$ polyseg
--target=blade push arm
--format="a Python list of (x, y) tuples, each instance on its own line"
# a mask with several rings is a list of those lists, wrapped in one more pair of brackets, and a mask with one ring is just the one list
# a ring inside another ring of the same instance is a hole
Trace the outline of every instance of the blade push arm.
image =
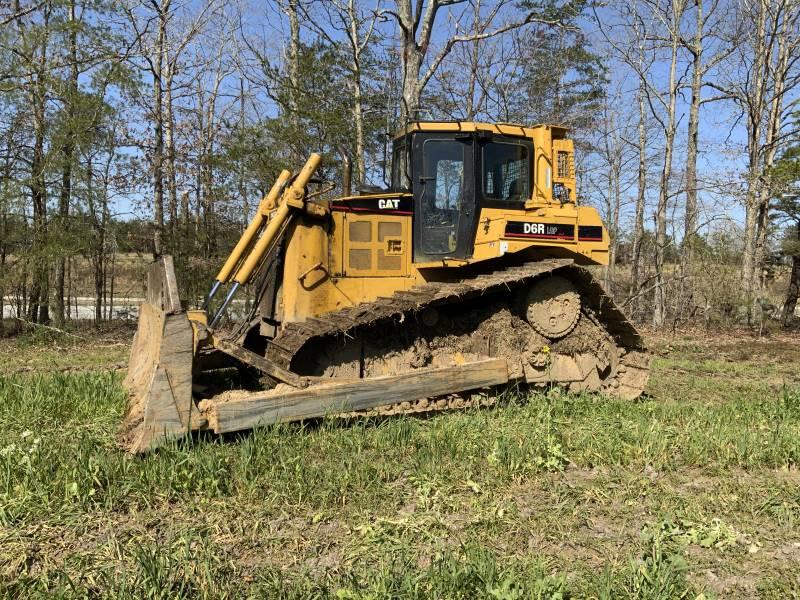
[(233, 274), (258, 233), (268, 219), (270, 211), (274, 208), (284, 188), (291, 177), (290, 171), (283, 170), (268, 193), (262, 200), (256, 213), (217, 275), (211, 291), (206, 302), (206, 308), (220, 286), (229, 282)]
[[(275, 214), (268, 220), (263, 232), (252, 248), (249, 254), (240, 265), (233, 276), (234, 283), (224, 301), (209, 324), (213, 327), (218, 322), (227, 306), (240, 286), (248, 283), (259, 265), (272, 246), (286, 222), (293, 214), (294, 209), (303, 209), (306, 186), (321, 162), (320, 154), (312, 153), (303, 168), (291, 184), (283, 191)], [(239, 262), (239, 257), (234, 256), (238, 251), (242, 253), (249, 245), (258, 230), (268, 218), (264, 216), (246, 243), (242, 243), (248, 232), (244, 234), (218, 276), (215, 286), (222, 281), (221, 275), (228, 281), (235, 267)], [(283, 171), (280, 176), (289, 172)], [(274, 191), (278, 181), (270, 193)], [(268, 195), (265, 201), (270, 200)]]

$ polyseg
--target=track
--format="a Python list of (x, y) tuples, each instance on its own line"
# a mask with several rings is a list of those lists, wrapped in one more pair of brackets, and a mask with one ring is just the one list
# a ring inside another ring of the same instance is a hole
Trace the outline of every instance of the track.
[[(301, 374), (334, 377), (360, 377), (401, 372), (435, 363), (452, 361), (469, 354), (507, 357), (514, 378), (536, 385), (556, 383), (570, 389), (602, 392), (628, 399), (636, 398), (641, 394), (649, 376), (649, 359), (642, 338), (587, 270), (575, 265), (569, 258), (528, 262), (456, 281), (427, 283), (391, 296), (299, 323), (288, 324), (266, 350), (268, 358)], [(564, 276), (573, 283), (581, 296), (582, 308), (578, 326), (562, 339), (551, 341), (535, 332), (515, 314), (518, 292), (552, 275)], [(463, 402), (457, 398), (440, 399), (381, 408), (380, 413), (404, 412), (458, 406)], [(581, 369), (581, 376), (574, 375), (576, 368)]]

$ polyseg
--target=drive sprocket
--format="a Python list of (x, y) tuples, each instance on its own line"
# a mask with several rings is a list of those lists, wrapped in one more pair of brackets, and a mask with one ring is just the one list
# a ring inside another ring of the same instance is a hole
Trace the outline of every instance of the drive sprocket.
[(576, 326), (580, 317), (581, 305), (580, 296), (575, 287), (570, 281), (563, 277), (556, 275), (538, 280), (531, 286), (526, 295), (527, 304), (526, 311), (526, 320), (538, 333), (552, 340), (560, 339), (570, 333)]

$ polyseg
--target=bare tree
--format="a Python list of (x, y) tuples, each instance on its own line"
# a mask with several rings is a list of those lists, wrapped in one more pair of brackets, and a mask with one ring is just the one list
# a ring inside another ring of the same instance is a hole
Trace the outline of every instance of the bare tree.
[[(65, 97), (67, 126), (62, 151), (62, 178), (58, 209), (59, 224), (62, 236), (66, 233), (69, 223), (68, 219), (71, 198), (72, 174), (76, 141), (76, 104), (78, 100), (78, 82), (79, 74), (77, 40), (77, 26), (75, 0), (68, 0), (68, 17), (69, 28), (67, 34), (67, 50), (70, 63), (68, 82)], [(66, 265), (66, 257), (62, 251), (56, 262), (55, 287), (53, 299), (54, 317), (57, 326), (63, 326), (65, 319), (64, 292)]]
[(626, 113), (618, 108), (622, 103), (623, 90), (615, 89), (605, 100), (596, 130), (588, 145), (592, 148), (589, 162), (584, 169), (584, 187), (594, 192), (592, 196), (599, 196), (603, 201), (601, 206), (609, 236), (609, 263), (605, 269), (604, 284), (609, 293), (614, 293), (616, 281), (616, 266), (622, 233), (621, 218), (625, 196), (635, 182), (631, 166), (638, 158), (637, 149), (629, 140), (635, 130), (635, 124)]
[(30, 154), (28, 186), (31, 194), (33, 221), (32, 249), (33, 255), (28, 310), (28, 320), (43, 324), (49, 321), (49, 269), (45, 251), (48, 230), (47, 213), (46, 151), (48, 87), (49, 72), (52, 67), (50, 53), (51, 33), (50, 22), (53, 7), (50, 2), (43, 3), (38, 13), (41, 22), (28, 28), (24, 18), (28, 13), (21, 9), (19, 0), (15, 0), (12, 13), (15, 17), (16, 32), (19, 42), (16, 49), (16, 54), (21, 63), (21, 69), (25, 74), (24, 89), (29, 108), (30, 124), (33, 140)]
[(216, 248), (216, 233), (214, 175), (214, 160), (217, 141), (222, 125), (224, 112), (233, 108), (233, 103), (223, 107), (220, 106), (222, 85), (227, 76), (233, 72), (233, 67), (227, 62), (226, 43), (221, 43), (217, 48), (214, 56), (207, 61), (210, 65), (210, 81), (206, 82), (202, 78), (196, 81), (196, 87), (193, 112), (196, 116), (196, 128), (198, 155), (197, 163), (198, 175), (198, 197), (201, 201), (203, 216), (203, 235), (206, 256), (211, 256)]
[[(299, 63), (300, 57), (300, 29), (299, 0), (287, 0), (281, 3), (281, 9), (288, 17), (290, 33), (286, 50), (286, 70), (288, 82), (287, 109), (289, 122), (295, 132), (299, 129), (298, 100), (298, 95), (301, 91), (299, 76), (300, 67)], [(299, 152), (294, 152), (293, 162), (298, 162), (302, 160)], [(292, 145), (292, 150), (296, 147)]]
[(480, 24), (472, 20), (470, 25), (471, 33), (459, 34), (460, 27), (456, 27), (456, 33), (449, 36), (435, 55), (429, 56), (434, 28), (439, 10), (443, 7), (463, 4), (467, 0), (416, 0), (394, 0), (395, 10), (383, 9), (380, 14), (394, 19), (398, 25), (400, 42), (400, 56), (403, 76), (401, 117), (403, 121), (412, 116), (420, 108), (423, 91), (443, 61), (456, 45), (490, 38), (519, 28), (531, 23), (537, 23), (555, 26), (562, 26), (562, 21), (557, 18), (545, 18), (536, 10), (526, 11), (521, 18), (513, 19), (501, 24), (494, 25), (499, 21), (503, 8), (514, 5), (510, 0), (495, 0), (494, 5), (487, 9), (487, 15)]
[[(623, 28), (629, 30), (638, 43), (631, 44), (626, 40), (611, 36), (599, 17), (597, 21), (606, 40), (623, 62), (629, 66), (640, 80), (640, 90), (663, 135), (663, 155), (657, 204), (655, 215), (655, 273), (652, 323), (656, 327), (662, 326), (665, 320), (666, 307), (665, 253), (667, 246), (667, 204), (672, 195), (671, 188), (674, 147), (677, 130), (677, 102), (682, 84), (677, 72), (682, 41), (681, 26), (683, 16), (687, 8), (687, 0), (646, 0), (640, 4), (636, 1), (624, 6), (621, 13)], [(662, 77), (653, 75), (651, 65), (664, 54), (667, 66), (666, 87), (657, 85)], [(650, 24), (639, 11), (640, 6), (645, 8)]]
[(137, 0), (124, 8), (140, 52), (135, 58), (141, 61), (139, 65), (151, 76), (152, 90), (149, 101), (144, 100), (153, 129), (149, 155), (152, 172), (154, 224), (153, 243), (154, 256), (161, 255), (166, 248), (163, 240), (165, 223), (164, 196), (165, 175), (167, 185), (170, 220), (170, 232), (174, 237), (177, 212), (177, 198), (175, 154), (175, 129), (173, 99), (175, 78), (178, 72), (181, 56), (187, 46), (198, 34), (206, 24), (208, 15), (216, 4), (215, 0), (206, 0), (182, 29), (176, 24), (176, 13), (187, 10), (188, 4), (174, 5), (172, 0)]
[(693, 16), (695, 27), (693, 37), (686, 39), (682, 38), (683, 44), (690, 56), (692, 73), (691, 86), (691, 96), (688, 115), (685, 172), (685, 184), (686, 200), (681, 263), (683, 278), (680, 286), (692, 298), (692, 267), (694, 259), (695, 240), (698, 233), (698, 185), (697, 164), (701, 106), (725, 98), (725, 95), (703, 98), (702, 95), (707, 75), (728, 56), (735, 50), (738, 33), (733, 32), (725, 42), (720, 44), (723, 17), (718, 17), (720, 0), (712, 0), (706, 5), (703, 0), (695, 0)]
[(318, 3), (326, 19), (321, 22), (305, 11), (305, 24), (333, 46), (341, 45), (335, 34), (344, 35), (349, 70), (353, 109), (356, 180), (359, 184), (364, 182), (366, 173), (365, 110), (364, 101), (364, 58), (376, 36), (376, 25), (382, 0), (374, 0), (366, 10), (355, 0), (325, 0)]
[(664, 324), (666, 313), (666, 291), (664, 269), (664, 257), (667, 244), (667, 203), (669, 199), (675, 136), (677, 130), (676, 107), (680, 86), (676, 71), (678, 62), (681, 35), (680, 26), (686, 6), (686, 0), (669, 0), (664, 7), (656, 0), (651, 5), (661, 20), (668, 35), (669, 51), (669, 73), (666, 94), (648, 94), (648, 101), (653, 102), (654, 97), (661, 104), (665, 114), (661, 116), (658, 111), (653, 111), (664, 132), (664, 155), (656, 214), (655, 267), (655, 283), (652, 324), (657, 328)]
[(642, 263), (642, 242), (644, 234), (644, 217), (647, 183), (647, 115), (645, 103), (646, 93), (644, 83), (640, 80), (638, 86), (636, 99), (638, 107), (637, 136), (637, 143), (636, 147), (638, 160), (637, 171), (637, 192), (633, 228), (631, 266), (631, 289), (629, 293), (629, 300), (639, 294), (639, 287), (641, 283)]
[(741, 274), (742, 288), (748, 303), (748, 320), (750, 319), (752, 302), (759, 289), (759, 276), (764, 254), (767, 232), (770, 194), (769, 173), (781, 144), (786, 141), (787, 133), (783, 131), (787, 98), (800, 82), (797, 66), (798, 59), (800, 4), (795, 0), (741, 0), (738, 15), (743, 33), (736, 47), (735, 65), (727, 79), (719, 78), (710, 85), (734, 100), (745, 120), (748, 164), (746, 180), (744, 246)]

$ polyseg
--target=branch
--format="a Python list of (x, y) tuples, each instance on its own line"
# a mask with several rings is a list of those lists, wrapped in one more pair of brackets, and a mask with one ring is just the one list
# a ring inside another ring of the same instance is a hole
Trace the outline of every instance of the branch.
[(622, 304), (620, 308), (624, 308), (632, 301), (637, 298), (647, 294), (652, 291), (658, 288), (663, 287), (675, 282), (687, 279), (694, 279), (694, 276), (686, 275), (682, 275), (671, 278), (655, 284), (628, 297)]
[(4, 26), (16, 20), (26, 16), (40, 9), (46, 4), (47, 0), (43, 1), (23, 9), (20, 9), (17, 13), (4, 17), (0, 21), (0, 26)]
[(376, 16), (383, 22), (388, 21), (388, 17), (392, 17), (397, 23), (399, 28), (402, 30), (403, 34), (407, 36), (411, 34), (411, 32), (404, 21), (398, 13), (394, 11), (386, 9), (381, 9), (376, 12)]
[(535, 16), (537, 14), (532, 12), (525, 19), (507, 24), (491, 31), (468, 35), (456, 36), (450, 39), (432, 61), (427, 71), (421, 80), (421, 86), (424, 87), (438, 68), (443, 60), (450, 52), (456, 44), (487, 39), (524, 26), (531, 23), (543, 24), (556, 27), (560, 27), (566, 30), (574, 28), (566, 26), (561, 21), (557, 20), (542, 19)]

